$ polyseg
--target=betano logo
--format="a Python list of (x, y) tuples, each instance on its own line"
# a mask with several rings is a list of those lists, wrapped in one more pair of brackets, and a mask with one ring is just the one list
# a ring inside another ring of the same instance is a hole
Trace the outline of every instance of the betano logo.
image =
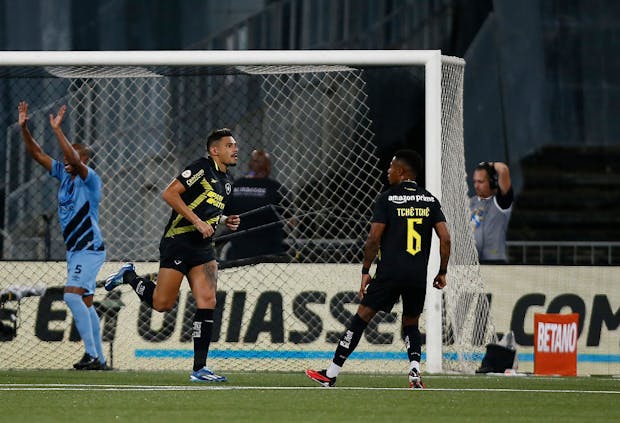
[(577, 343), (577, 323), (558, 323), (538, 322), (537, 333), (538, 331), (537, 344), (537, 351), (540, 352), (560, 353), (567, 352), (575, 352)]

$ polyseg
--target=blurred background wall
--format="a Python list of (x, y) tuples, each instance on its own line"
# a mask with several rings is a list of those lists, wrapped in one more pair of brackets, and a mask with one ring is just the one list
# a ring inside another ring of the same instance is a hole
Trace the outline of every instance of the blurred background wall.
[[(474, 0), (149, 0), (1, 0), (0, 5), (0, 48), (6, 50), (283, 49), (441, 49), (443, 54), (464, 57), (467, 61), (464, 96), (465, 151), (468, 170), (481, 160), (504, 161), (510, 165), (516, 197), (509, 233), (512, 263), (527, 259), (525, 249), (532, 241), (540, 247), (567, 245), (602, 248), (602, 260), (617, 253), (620, 239), (620, 120), (613, 115), (620, 109), (620, 59), (617, 54), (620, 37), (620, 2), (613, 0)], [(423, 93), (423, 85), (404, 78), (387, 91), (368, 86), (370, 101), (381, 102), (387, 110), (399, 110), (403, 113), (374, 117), (378, 153), (385, 163), (396, 148), (404, 146), (422, 149), (424, 128), (422, 99), (403, 99), (393, 95), (404, 88)], [(5, 124), (13, 119), (16, 99), (4, 94), (0, 103), (0, 122)]]

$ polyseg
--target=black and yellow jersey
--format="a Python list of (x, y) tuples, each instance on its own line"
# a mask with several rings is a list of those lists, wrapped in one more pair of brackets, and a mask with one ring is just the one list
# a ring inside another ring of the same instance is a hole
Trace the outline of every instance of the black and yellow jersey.
[[(229, 173), (221, 171), (213, 160), (209, 157), (202, 157), (189, 165), (176, 177), (187, 190), (180, 196), (190, 209), (202, 220), (212, 225), (215, 229), (227, 201), (232, 191), (233, 180)], [(172, 238), (186, 240), (190, 243), (196, 243), (211, 242), (211, 238), (204, 240), (201, 233), (197, 231), (194, 225), (173, 209), (165, 229), (163, 238)]]
[(407, 281), (417, 286), (425, 286), (433, 230), (436, 223), (446, 221), (439, 202), (433, 195), (413, 181), (407, 180), (391, 187), (385, 192), (380, 195), (376, 202), (372, 222), (382, 223), (386, 225), (381, 240), (376, 276), (379, 279), (386, 279)]

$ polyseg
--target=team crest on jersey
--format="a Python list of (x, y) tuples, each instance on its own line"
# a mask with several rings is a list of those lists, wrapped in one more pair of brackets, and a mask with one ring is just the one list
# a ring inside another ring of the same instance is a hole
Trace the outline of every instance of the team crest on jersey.
[(191, 170), (187, 169), (185, 170), (181, 173), (181, 176), (186, 179), (190, 177), (192, 173)]
[(232, 189), (232, 186), (228, 181), (225, 185), (226, 194), (229, 195), (231, 193)]

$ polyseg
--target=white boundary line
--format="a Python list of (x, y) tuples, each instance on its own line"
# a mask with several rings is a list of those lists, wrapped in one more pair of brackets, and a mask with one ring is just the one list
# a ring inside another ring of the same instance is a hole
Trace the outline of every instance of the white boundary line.
[[(240, 386), (205, 385), (183, 386), (158, 386), (136, 385), (109, 385), (63, 384), (0, 384), (0, 391), (200, 391), (204, 390), (225, 391), (243, 390), (258, 391), (309, 390), (326, 389), (319, 387), (304, 387)], [(576, 390), (541, 389), (520, 389), (488, 388), (427, 388), (419, 391), (452, 392), (503, 392), (546, 393), (591, 394), (620, 394), (620, 391)], [(329, 390), (379, 391), (413, 391), (409, 388), (349, 387), (337, 387)]]

